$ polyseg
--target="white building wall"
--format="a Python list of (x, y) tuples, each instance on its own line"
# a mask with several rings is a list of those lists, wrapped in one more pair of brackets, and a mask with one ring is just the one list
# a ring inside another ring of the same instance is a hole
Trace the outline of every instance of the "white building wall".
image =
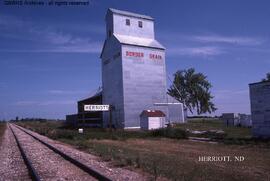
[(259, 83), (249, 84), (250, 90), (250, 94), (252, 121), (252, 128), (253, 136), (258, 137), (270, 137), (270, 82), (261, 82)]
[(141, 129), (146, 130), (157, 129), (165, 127), (165, 117), (153, 117), (141, 116), (140, 123)]
[(148, 120), (148, 128), (149, 130), (154, 129), (158, 129), (163, 127), (163, 119), (160, 117), (149, 117)]
[[(153, 105), (158, 102), (166, 102), (166, 80), (165, 59), (165, 55), (164, 51), (149, 48), (137, 47), (125, 45), (122, 46), (123, 72), (123, 87), (124, 101), (125, 123), (125, 127), (138, 127), (139, 125), (140, 114), (143, 110), (147, 110), (149, 109), (154, 110), (159, 109), (167, 115), (167, 108)], [(138, 52), (143, 53), (144, 57), (134, 57), (126, 56), (126, 52)], [(150, 54), (156, 54), (160, 55), (163, 59), (155, 60), (149, 58)]]
[(239, 124), (239, 119), (237, 114), (233, 113), (223, 113), (221, 117), (221, 120), (222, 118), (224, 124), (228, 126), (235, 126)]
[(168, 96), (167, 100), (169, 104), (168, 105), (168, 116), (167, 114), (169, 121), (170, 119), (170, 123), (186, 123), (186, 119), (184, 113), (184, 109), (183, 104), (178, 101), (174, 98), (169, 95), (166, 96)]
[[(114, 110), (112, 112), (112, 124), (117, 127), (124, 127), (123, 120), (124, 122), (123, 93), (122, 64), (121, 51), (121, 47), (119, 43), (114, 37), (109, 37), (106, 41), (103, 51), (102, 57), (102, 85), (103, 89), (102, 96), (102, 100), (103, 104), (109, 104), (114, 106)], [(103, 112), (103, 123), (104, 127), (107, 127), (109, 122), (109, 112)]]
[[(107, 28), (108, 32), (110, 29), (112, 32), (112, 34), (116, 34), (132, 36), (144, 38), (154, 39), (154, 24), (153, 20), (140, 18), (130, 16), (120, 15), (122, 14), (113, 13), (109, 11), (106, 17), (107, 24)], [(129, 19), (130, 23), (130, 26), (126, 25), (126, 20)], [(142, 27), (139, 27), (138, 24), (139, 21), (143, 22), (142, 23)]]

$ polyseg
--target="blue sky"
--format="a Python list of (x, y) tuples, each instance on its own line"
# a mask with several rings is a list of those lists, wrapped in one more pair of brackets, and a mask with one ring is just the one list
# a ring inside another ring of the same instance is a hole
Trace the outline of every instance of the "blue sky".
[(260, 81), (270, 69), (270, 1), (233, 0), (223, 1), (212, 0), (196, 1), (191, 0), (159, 1), (147, 0), (103, 1), (91, 0), (89, 6), (71, 7), (64, 6), (60, 7), (52, 6), (37, 7), (21, 6), (5, 6), (1, 0), (0, 9), (0, 119), (9, 119), (18, 117), (64, 118), (65, 114), (76, 113), (76, 101), (85, 97), (92, 95), (101, 84), (101, 68), (99, 56), (105, 36), (105, 14), (108, 7), (149, 15), (155, 18), (155, 25), (156, 39), (166, 47), (166, 55), (167, 73), (170, 77), (176, 70), (194, 67), (197, 71), (205, 74), (213, 85), (212, 92), (215, 97), (214, 101), (219, 110), (214, 114), (219, 115), (223, 112), (229, 112), (250, 113), (250, 108), (248, 84), (254, 82)]

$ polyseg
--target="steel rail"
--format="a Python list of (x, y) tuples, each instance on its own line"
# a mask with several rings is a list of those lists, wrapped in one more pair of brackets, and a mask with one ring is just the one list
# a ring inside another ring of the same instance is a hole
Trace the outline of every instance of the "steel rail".
[(101, 181), (112, 181), (111, 179), (104, 175), (92, 168), (73, 158), (55, 147), (49, 144), (37, 137), (28, 132), (29, 131), (23, 130), (26, 128), (21, 128), (21, 127), (15, 124), (13, 125), (17, 127), (17, 128), (21, 130), (35, 139), (46, 146), (53, 151), (61, 156), (65, 159), (67, 160), (81, 169), (87, 173), (91, 176), (92, 176)]
[(27, 166), (28, 172), (30, 176), (33, 181), (40, 181), (40, 178), (36, 171), (31, 162), (27, 157), (24, 150), (23, 149), (14, 131), (10, 125), (8, 125), (8, 126), (13, 134), (14, 138), (15, 138), (16, 142), (21, 154), (25, 164)]

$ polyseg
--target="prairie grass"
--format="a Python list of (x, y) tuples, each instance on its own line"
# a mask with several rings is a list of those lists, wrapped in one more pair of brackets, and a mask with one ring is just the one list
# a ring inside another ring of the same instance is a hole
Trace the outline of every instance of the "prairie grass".
[[(174, 125), (176, 126), (175, 127), (185, 130), (196, 131), (206, 131), (206, 133), (200, 134), (193, 134), (189, 132), (187, 136), (203, 137), (210, 138), (215, 141), (221, 142), (227, 144), (251, 144), (264, 142), (265, 140), (260, 140), (252, 138), (251, 129), (251, 128), (246, 127), (226, 126), (220, 119), (216, 118), (192, 118), (194, 119), (189, 119), (187, 123)], [(214, 130), (224, 131), (224, 133), (220, 133), (210, 132)], [(266, 142), (270, 142), (268, 141), (266, 139)]]
[[(240, 128), (231, 128), (225, 129), (222, 124), (213, 120), (204, 120), (204, 122), (196, 120), (195, 122), (188, 123), (184, 125), (177, 125), (176, 128), (162, 129), (148, 132), (144, 131), (130, 131), (116, 130), (112, 132), (105, 129), (97, 129), (85, 128), (83, 134), (79, 134), (77, 129), (64, 128), (62, 122), (20, 122), (18, 124), (49, 137), (77, 147), (77, 148), (101, 157), (102, 159), (120, 167), (127, 167), (131, 169), (138, 169), (152, 174), (154, 178), (163, 177), (173, 180), (253, 180), (269, 180), (270, 176), (270, 149), (269, 142), (250, 142), (242, 145), (237, 142), (249, 135), (248, 131)], [(183, 130), (187, 128), (197, 130), (204, 127), (200, 130), (223, 129), (228, 132), (224, 140), (235, 139), (229, 144), (219, 143), (215, 144), (190, 141), (186, 139), (187, 133)], [(230, 156), (232, 162), (199, 162), (199, 156)], [(235, 156), (242, 156), (246, 159), (241, 162), (233, 160)], [(233, 133), (240, 129), (238, 134)]]
[(106, 129), (98, 128), (84, 128), (84, 134), (78, 134), (78, 130), (75, 128), (68, 128), (64, 126), (63, 122), (49, 121), (41, 121), (43, 122), (35, 121), (24, 121), (22, 122), (15, 123), (43, 135), (47, 136), (54, 139), (72, 139), (70, 140), (82, 139), (86, 140), (91, 139), (95, 139), (99, 140), (103, 139), (120, 140), (126, 140), (132, 138), (150, 138), (148, 139), (159, 137), (164, 137), (176, 139), (186, 139), (187, 135), (185, 131), (180, 128), (163, 128), (156, 130), (151, 131), (147, 131), (135, 130), (137, 131), (115, 130), (111, 131)]

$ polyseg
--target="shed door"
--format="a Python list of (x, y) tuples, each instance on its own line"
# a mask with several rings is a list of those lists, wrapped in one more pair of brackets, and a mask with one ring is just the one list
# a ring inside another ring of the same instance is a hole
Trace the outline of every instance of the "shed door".
[(149, 129), (157, 129), (161, 127), (162, 127), (160, 118), (158, 117), (151, 117), (147, 118), (149, 119)]

